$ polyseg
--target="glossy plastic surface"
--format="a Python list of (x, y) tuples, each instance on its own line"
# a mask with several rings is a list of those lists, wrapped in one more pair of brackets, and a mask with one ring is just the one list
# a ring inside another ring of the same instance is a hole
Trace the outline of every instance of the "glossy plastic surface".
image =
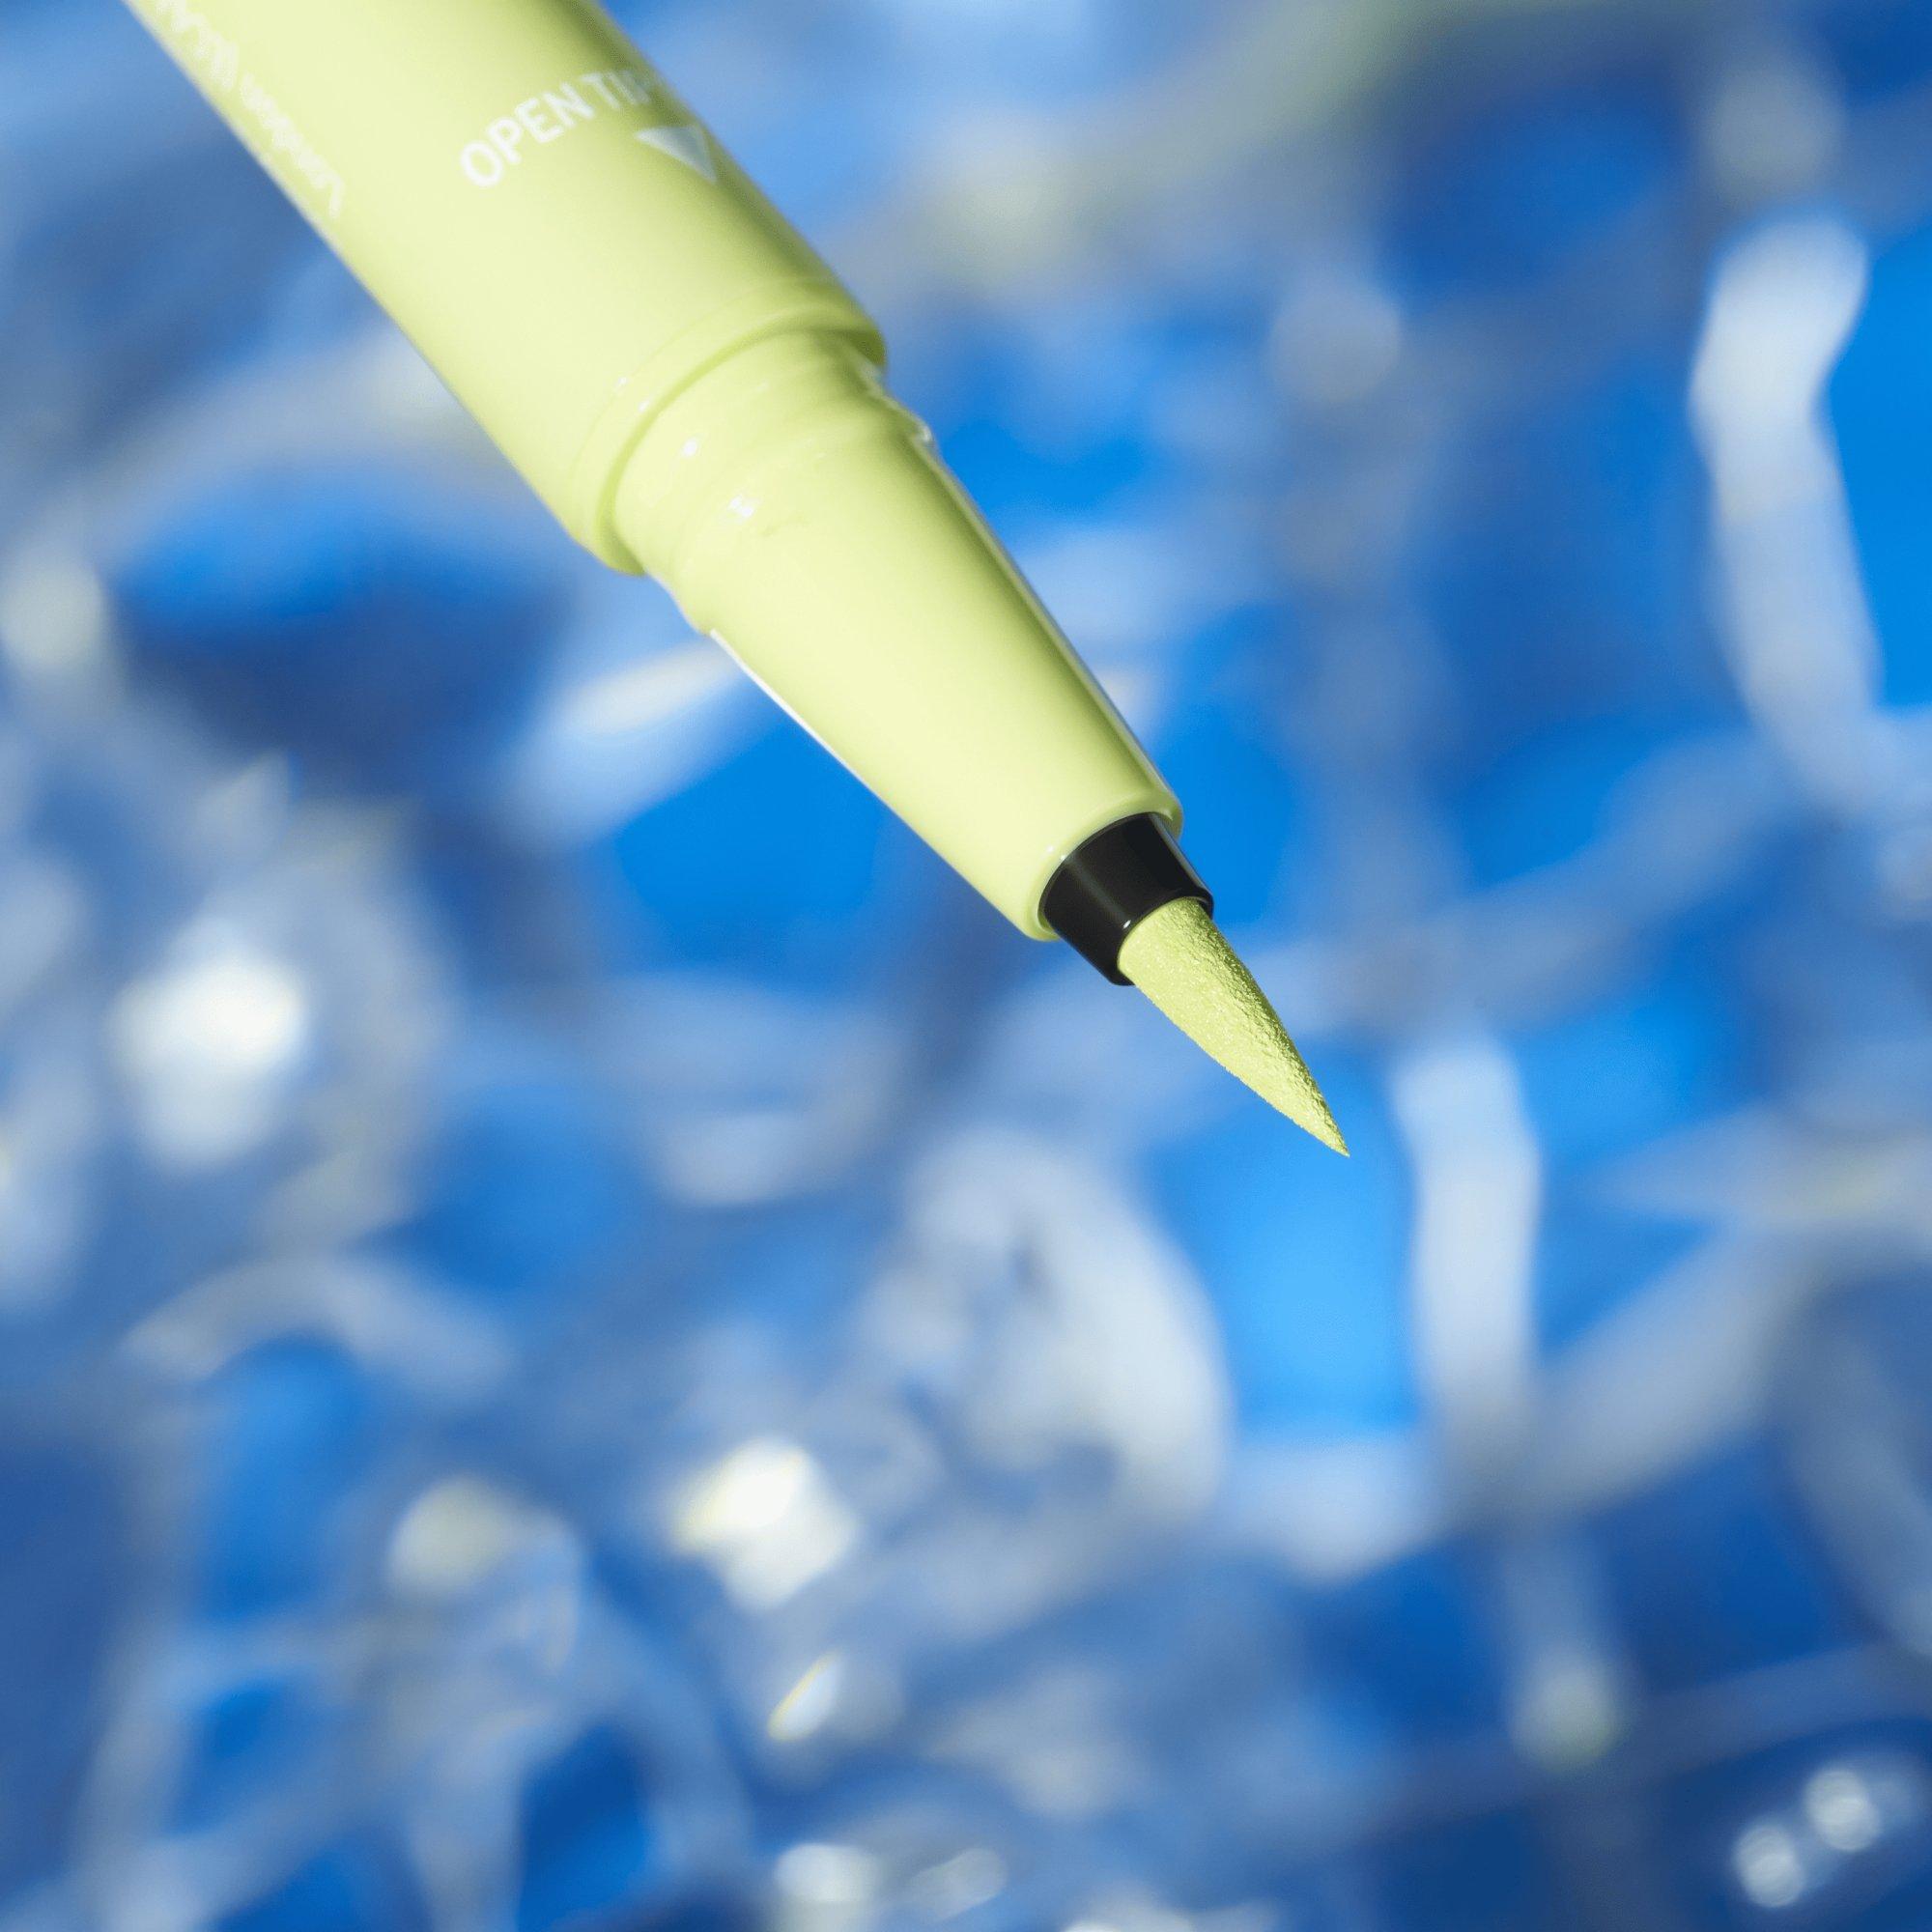
[(1009, 918), (1036, 937), (1052, 937), (1039, 904), (1058, 866), (1094, 832), (1124, 817), (1152, 813), (1179, 824), (1176, 801), (934, 451), (924, 427), (886, 397), (866, 358), (837, 340), (785, 334), (732, 356), (668, 406), (634, 456), (617, 504), (616, 525), (649, 568), (671, 587), (688, 614)]
[(606, 524), (607, 487), (630, 441), (668, 393), (739, 342), (799, 325), (841, 332), (880, 354), (872, 326), (814, 253), (747, 180), (601, 9), (582, 0), (129, 0), (146, 23), (577, 537), (618, 567), (632, 567)]
[(1138, 812), (1179, 820), (1173, 797), (931, 448), (929, 436), (877, 383), (882, 348), (869, 321), (598, 7), (570, 0), (131, 0), (142, 16), (578, 538), (617, 568), (649, 568), (777, 699), (1019, 927), (1046, 939), (1039, 899), (1061, 861), (1098, 828)]

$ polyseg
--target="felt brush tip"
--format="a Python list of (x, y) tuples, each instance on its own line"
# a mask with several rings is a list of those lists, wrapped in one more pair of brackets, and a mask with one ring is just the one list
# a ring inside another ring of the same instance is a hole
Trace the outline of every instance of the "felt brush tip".
[(1221, 933), (1207, 907), (1195, 898), (1180, 898), (1160, 907), (1136, 923), (1120, 949), (1120, 969), (1181, 1032), (1264, 1099), (1320, 1142), (1346, 1156), (1349, 1149), (1319, 1086), (1270, 1003)]

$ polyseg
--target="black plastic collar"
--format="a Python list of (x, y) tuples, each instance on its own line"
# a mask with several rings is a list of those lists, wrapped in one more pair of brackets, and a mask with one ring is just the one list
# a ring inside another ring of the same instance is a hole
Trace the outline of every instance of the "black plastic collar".
[(1178, 899), (1192, 898), (1212, 910), (1212, 896), (1180, 851), (1165, 820), (1148, 813), (1119, 821), (1089, 838), (1060, 866), (1041, 899), (1041, 915), (1046, 923), (1117, 985), (1128, 983), (1118, 963), (1122, 944), (1133, 927), (1151, 913)]

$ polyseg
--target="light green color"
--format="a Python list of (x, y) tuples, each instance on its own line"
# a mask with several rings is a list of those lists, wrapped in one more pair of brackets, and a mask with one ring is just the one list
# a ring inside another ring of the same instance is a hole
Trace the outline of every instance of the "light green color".
[[(934, 452), (926, 430), (883, 389), (883, 347), (871, 322), (592, 0), (132, 0), (128, 2), (579, 540), (615, 568), (657, 574), (690, 616), (1021, 929), (1046, 939), (1039, 899), (1064, 858), (1106, 824), (1146, 812), (1179, 823), (1173, 796)], [(1185, 902), (1146, 919), (1129, 938), (1122, 967), (1179, 1027), (1291, 1118), (1340, 1149), (1332, 1118), (1273, 1011), (1201, 908)]]
[(732, 163), (601, 8), (586, 0), (129, 0), (129, 4), (578, 539), (620, 568), (636, 568), (608, 524), (609, 502), (627, 451), (668, 395), (748, 338), (790, 327), (830, 330), (883, 355), (874, 327), (820, 260)]
[(875, 369), (847, 344), (790, 334), (753, 345), (695, 384), (668, 407), (634, 454), (617, 498), (615, 526), (651, 571), (675, 588), (687, 615), (725, 645), (753, 676), (1024, 931), (1051, 937), (1037, 911), (1048, 882), (1068, 853), (1105, 826), (1145, 811), (1179, 821), (1175, 801), (934, 452), (924, 428), (884, 394)]
[(1273, 1008), (1201, 903), (1187, 898), (1164, 906), (1138, 923), (1127, 935), (1120, 958), (1120, 969), (1182, 1031), (1217, 1062), (1292, 1121), (1341, 1154), (1350, 1151), (1320, 1089)]
[(592, 0), (128, 0), (579, 540), (618, 569), (649, 569), (778, 700), (1020, 928), (1046, 939), (1039, 898), (1063, 858), (1108, 822), (1143, 811), (1179, 822), (1174, 798), (935, 455), (923, 426), (888, 398), (877, 375), (884, 350), (867, 317)]

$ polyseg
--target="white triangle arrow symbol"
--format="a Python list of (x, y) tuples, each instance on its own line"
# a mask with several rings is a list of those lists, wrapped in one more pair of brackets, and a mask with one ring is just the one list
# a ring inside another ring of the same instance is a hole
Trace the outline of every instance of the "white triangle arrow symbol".
[(717, 179), (716, 164), (706, 135), (700, 128), (688, 124), (668, 124), (637, 130), (635, 137), (638, 141), (652, 146), (713, 182)]

